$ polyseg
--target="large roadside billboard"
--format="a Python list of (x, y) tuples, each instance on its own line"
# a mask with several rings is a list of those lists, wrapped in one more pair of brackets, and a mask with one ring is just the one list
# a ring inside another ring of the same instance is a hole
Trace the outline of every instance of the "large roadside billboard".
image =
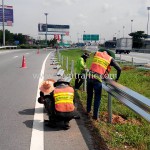
[[(60, 34), (61, 35), (69, 35), (69, 31), (70, 27), (69, 25), (59, 25), (51, 24), (47, 24), (47, 34), (50, 35)], [(38, 26), (39, 35), (40, 34), (45, 34), (46, 32), (46, 24), (39, 23)]]
[[(13, 14), (13, 7), (11, 6), (4, 6), (4, 22), (5, 26), (12, 26), (14, 21)], [(0, 25), (4, 24), (3, 23), (3, 9), (1, 4), (0, 6)]]

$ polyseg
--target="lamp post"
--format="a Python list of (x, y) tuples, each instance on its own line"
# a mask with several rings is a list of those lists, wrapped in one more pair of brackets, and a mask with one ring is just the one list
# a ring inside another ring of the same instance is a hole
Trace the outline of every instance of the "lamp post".
[(123, 26), (123, 39), (124, 37), (124, 30), (125, 26)]
[(48, 13), (44, 13), (46, 17), (46, 36), (45, 34), (46, 46), (47, 44), (47, 17)]
[(79, 35), (78, 37), (79, 33), (77, 33), (77, 40), (79, 44)]
[(3, 16), (2, 14), (3, 26), (3, 46), (5, 46), (5, 21), (4, 8), (4, 0), (2, 0), (2, 12)]
[(149, 13), (150, 7), (147, 7), (148, 12), (148, 16), (147, 25), (147, 36), (149, 33), (148, 34), (149, 23)]
[(131, 20), (131, 34), (132, 32), (132, 26), (133, 20)]
[(120, 38), (120, 29), (118, 32), (118, 38)]

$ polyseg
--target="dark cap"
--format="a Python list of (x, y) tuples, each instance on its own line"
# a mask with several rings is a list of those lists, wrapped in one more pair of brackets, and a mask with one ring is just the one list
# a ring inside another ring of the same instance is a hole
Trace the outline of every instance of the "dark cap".
[(89, 54), (85, 52), (83, 55), (84, 56), (88, 58), (91, 56)]
[(65, 84), (69, 85), (71, 84), (63, 79), (58, 79), (57, 82), (54, 83), (54, 87), (59, 86), (61, 84)]

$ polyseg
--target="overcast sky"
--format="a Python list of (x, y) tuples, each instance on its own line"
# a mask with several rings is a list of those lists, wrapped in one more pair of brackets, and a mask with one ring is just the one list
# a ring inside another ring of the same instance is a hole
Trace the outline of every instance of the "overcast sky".
[[(147, 7), (150, 7), (150, 0), (4, 0), (5, 5), (12, 5), (14, 9), (14, 23), (13, 27), (8, 27), (7, 29), (14, 33), (21, 33), (29, 35), (37, 39), (39, 37), (38, 32), (38, 23), (46, 23), (46, 18), (44, 14), (45, 12), (48, 13), (48, 24), (55, 24), (70, 25), (70, 36), (65, 39), (71, 39), (77, 43), (77, 36), (81, 38), (85, 31), (86, 34), (99, 34), (101, 41), (106, 40), (112, 40), (113, 36), (122, 37), (123, 35), (123, 25), (124, 27), (124, 35), (127, 36), (131, 31), (131, 20), (133, 20), (132, 31), (136, 31), (141, 30), (147, 32), (147, 28), (148, 12)], [(150, 21), (149, 23), (149, 33), (150, 31)], [(41, 38), (45, 38), (42, 35)], [(50, 36), (47, 38), (51, 38)]]

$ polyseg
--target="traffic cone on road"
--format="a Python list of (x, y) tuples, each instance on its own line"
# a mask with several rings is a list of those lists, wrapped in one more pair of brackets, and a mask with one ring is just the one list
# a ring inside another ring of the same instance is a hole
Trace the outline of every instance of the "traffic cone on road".
[(22, 68), (27, 68), (26, 65), (26, 60), (23, 54), (22, 64)]
[(38, 48), (37, 54), (39, 54), (40, 53)]

